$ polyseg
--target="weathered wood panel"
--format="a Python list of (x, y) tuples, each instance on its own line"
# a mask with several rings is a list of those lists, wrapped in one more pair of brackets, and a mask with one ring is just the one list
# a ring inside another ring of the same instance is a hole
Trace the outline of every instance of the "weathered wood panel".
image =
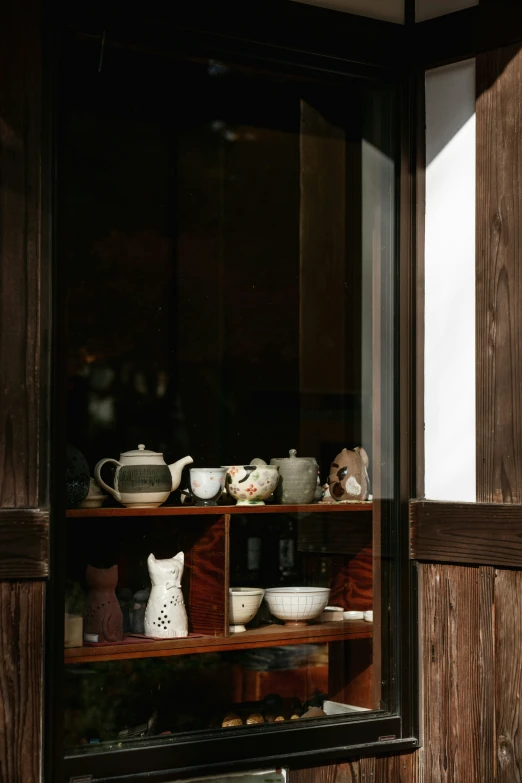
[(522, 686), (522, 659), (520, 652), (522, 645), (522, 571), (497, 571), (495, 590), (496, 628), (495, 650), (496, 684), (496, 732), (497, 778), (498, 783), (514, 783), (522, 780), (522, 713), (520, 709), (520, 694)]
[(489, 567), (463, 567), (427, 564), (422, 566), (422, 641), (424, 746), (423, 753), (424, 783), (489, 783), (494, 780), (494, 709), (493, 594), (494, 570)]
[(517, 47), (510, 47), (477, 57), (477, 244), (476, 341), (477, 401), (477, 500), (501, 503), (522, 503), (522, 342), (521, 338), (522, 280), (520, 261), (520, 235), (522, 231), (522, 109), (520, 98), (522, 91), (522, 55)]
[(42, 396), (46, 393), (48, 357), (41, 359), (49, 341), (44, 324), (48, 313), (43, 299), (47, 286), (46, 270), (42, 265), (41, 240), (41, 72), (40, 12), (38, 0), (10, 1), (3, 4), (0, 16), (0, 360), (2, 383), (0, 399), (0, 507), (19, 507), (36, 508), (45, 504), (47, 498), (48, 442), (40, 435), (47, 432), (47, 407)]
[(345, 763), (291, 771), (289, 778), (289, 783), (420, 783), (419, 772), (419, 752), (401, 755), (397, 754), (386, 756), (362, 758), (357, 758)]
[(2, 652), (0, 671), (0, 783), (36, 783), (40, 782), (41, 744), (41, 724), (43, 712), (42, 697), (44, 632), (43, 617), (45, 583), (41, 581), (0, 583), (0, 648)]
[(0, 579), (40, 578), (48, 575), (49, 561), (48, 541), (49, 519), (49, 512), (32, 509), (16, 509), (10, 510), (0, 509)]
[(413, 501), (410, 505), (410, 555), (412, 559), (440, 562), (463, 563), (471, 563), (509, 567), (522, 567), (522, 505), (517, 505), (486, 503), (452, 503), (421, 501)]
[[(522, 502), (522, 278), (520, 260), (522, 197), (522, 50), (518, 45), (486, 53), (477, 58), (477, 294), (476, 302), (477, 372), (477, 500), (518, 504)], [(522, 780), (522, 761), (520, 688), (522, 673), (520, 646), (522, 639), (521, 572), (498, 571), (495, 589), (495, 668), (492, 674), (495, 684), (495, 757), (498, 783), (511, 783)], [(514, 546), (515, 556), (503, 564), (520, 567), (517, 529), (505, 532), (503, 524), (499, 535)]]

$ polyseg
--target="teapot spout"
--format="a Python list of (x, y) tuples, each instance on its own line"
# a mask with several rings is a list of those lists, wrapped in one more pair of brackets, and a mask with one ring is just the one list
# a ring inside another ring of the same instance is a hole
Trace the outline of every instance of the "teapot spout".
[(172, 491), (177, 489), (181, 481), (182, 469), (187, 465), (193, 463), (192, 457), (187, 456), (168, 466), (171, 473), (172, 479)]

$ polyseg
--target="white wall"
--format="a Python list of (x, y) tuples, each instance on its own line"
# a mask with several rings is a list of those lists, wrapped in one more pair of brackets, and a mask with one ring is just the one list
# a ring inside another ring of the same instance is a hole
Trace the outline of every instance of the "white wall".
[(425, 497), (431, 499), (472, 502), (476, 500), (475, 374), (475, 59), (433, 70), (426, 73), (426, 191), (425, 258)]
[(416, 21), (419, 22), (439, 16), (468, 8), (479, 4), (479, 0), (416, 0)]
[(404, 23), (404, 0), (296, 0), (302, 2), (331, 9), (397, 23)]

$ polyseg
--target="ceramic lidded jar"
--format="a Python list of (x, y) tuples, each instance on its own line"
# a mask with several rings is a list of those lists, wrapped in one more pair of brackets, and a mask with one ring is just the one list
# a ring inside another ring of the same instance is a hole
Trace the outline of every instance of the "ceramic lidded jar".
[(291, 449), (288, 458), (274, 458), (270, 460), (270, 464), (279, 467), (280, 480), (274, 494), (278, 502), (285, 504), (309, 504), (313, 502), (317, 483), (317, 463), (314, 457), (296, 457), (296, 449)]
[[(192, 458), (188, 456), (170, 465), (166, 465), (162, 453), (146, 450), (144, 445), (140, 444), (137, 449), (121, 453), (119, 461), (109, 458), (103, 459), (96, 465), (94, 473), (97, 482), (112, 495), (123, 505), (131, 508), (135, 507), (152, 508), (157, 507), (166, 501), (172, 491), (178, 488), (183, 467), (193, 462)], [(106, 462), (116, 465), (113, 488), (106, 484), (101, 477), (100, 472), (102, 467)]]

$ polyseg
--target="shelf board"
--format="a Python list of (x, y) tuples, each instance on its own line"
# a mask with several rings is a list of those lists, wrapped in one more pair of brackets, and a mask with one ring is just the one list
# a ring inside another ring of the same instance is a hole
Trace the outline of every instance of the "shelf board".
[(302, 628), (294, 628), (278, 625), (271, 625), (256, 629), (249, 630), (226, 637), (213, 636), (191, 637), (161, 641), (141, 641), (137, 638), (135, 643), (127, 643), (123, 645), (92, 646), (69, 648), (65, 648), (65, 663), (72, 664), (99, 662), (206, 653), (310, 643), (322, 643), (371, 638), (373, 624), (365, 621), (333, 621), (328, 623), (312, 624)]
[(65, 515), (69, 518), (139, 517), (188, 516), (200, 515), (249, 514), (321, 513), (333, 513), (371, 512), (374, 504), (370, 501), (336, 504), (320, 503), (301, 505), (280, 505), (270, 504), (258, 506), (248, 506), (224, 505), (211, 507), (183, 506), (162, 506), (158, 508), (130, 508), (120, 507), (114, 508), (78, 509), (68, 509)]

